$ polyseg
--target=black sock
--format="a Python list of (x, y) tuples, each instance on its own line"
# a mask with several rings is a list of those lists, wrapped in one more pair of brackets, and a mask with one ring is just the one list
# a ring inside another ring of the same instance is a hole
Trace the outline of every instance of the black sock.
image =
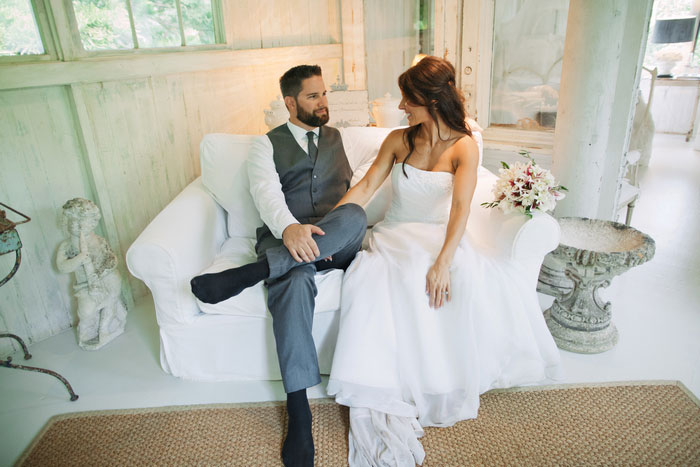
[(313, 467), (314, 463), (314, 448), (312, 432), (311, 428), (312, 424), (312, 417), (305, 389), (304, 389), (287, 394), (288, 428), (287, 436), (284, 442), (282, 450), (282, 458), (283, 462), (286, 467), (304, 467), (309, 466)]
[(194, 278), (190, 281), (192, 293), (202, 302), (214, 304), (239, 294), (243, 290), (256, 284), (262, 280), (268, 278), (270, 273), (268, 263), (265, 258), (257, 262), (215, 273), (201, 275)]

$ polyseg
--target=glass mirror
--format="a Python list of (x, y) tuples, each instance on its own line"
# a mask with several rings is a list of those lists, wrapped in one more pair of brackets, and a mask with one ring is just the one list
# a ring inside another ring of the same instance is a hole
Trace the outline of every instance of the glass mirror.
[(569, 0), (496, 0), (494, 14), (494, 33), (491, 84), (490, 126), (543, 131), (553, 131), (555, 127)]

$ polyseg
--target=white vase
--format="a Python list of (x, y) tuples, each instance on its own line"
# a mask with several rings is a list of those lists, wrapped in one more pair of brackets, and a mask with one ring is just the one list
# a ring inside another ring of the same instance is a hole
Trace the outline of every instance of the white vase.
[(268, 127), (271, 130), (285, 123), (289, 118), (289, 113), (281, 96), (278, 95), (276, 99), (270, 102), (270, 109), (264, 109), (265, 119), (265, 123)]
[(371, 114), (375, 121), (377, 127), (393, 128), (401, 125), (405, 115), (404, 111), (398, 108), (401, 99), (391, 97), (391, 93), (387, 93), (383, 98), (378, 98), (371, 102)]
[(657, 64), (658, 71), (658, 75), (670, 75), (672, 70), (678, 62), (679, 61), (659, 61)]

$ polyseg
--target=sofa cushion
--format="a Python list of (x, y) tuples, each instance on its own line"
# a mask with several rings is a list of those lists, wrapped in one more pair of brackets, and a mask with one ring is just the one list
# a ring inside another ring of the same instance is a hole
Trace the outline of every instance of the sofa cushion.
[(339, 129), (347, 159), (353, 171), (367, 163), (371, 163), (376, 157), (382, 142), (393, 129), (391, 128), (367, 127), (348, 127)]
[[(249, 191), (249, 181), (245, 164), (250, 147), (258, 136), (223, 134), (206, 134), (203, 139), (200, 148), (200, 154), (203, 184), (215, 199), (227, 212), (227, 228), (230, 237), (255, 238), (255, 230), (263, 224)], [(351, 185), (356, 184), (365, 174), (376, 157), (382, 142), (393, 129), (372, 127), (350, 127), (339, 129), (348, 161), (353, 171)], [(373, 225), (382, 220), (390, 204), (392, 193), (390, 176), (364, 206), (367, 213), (368, 225)], [(475, 131), (474, 136), (479, 146), (481, 163), (483, 142), (480, 133)]]
[[(351, 182), (351, 187), (361, 180), (371, 166), (379, 151), (381, 144), (394, 128), (368, 127), (349, 127), (340, 129), (347, 157), (353, 171), (353, 176)], [(392, 195), (391, 177), (387, 177), (381, 186), (364, 206), (367, 216), (367, 224), (371, 226), (382, 220), (390, 204)]]
[(200, 147), (200, 155), (202, 174), (202, 182), (215, 200), (225, 209), (228, 215), (227, 224), (229, 237), (240, 237), (255, 238), (255, 231), (263, 223), (251, 197), (249, 187), (249, 181), (245, 165), (249, 150), (255, 140), (259, 136), (223, 134), (206, 134), (202, 140)]
[[(267, 291), (262, 281), (254, 286), (246, 289), (238, 295), (214, 305), (205, 303), (197, 300), (198, 306), (203, 313), (235, 316), (264, 317), (268, 316), (267, 305)], [(225, 241), (219, 253), (215, 258), (213, 263), (199, 274), (218, 272), (252, 262), (256, 260), (255, 247), (255, 239), (233, 237)], [(335, 269), (316, 274), (315, 280), (318, 291), (316, 299), (315, 314), (340, 309), (340, 293), (343, 274), (343, 270)]]

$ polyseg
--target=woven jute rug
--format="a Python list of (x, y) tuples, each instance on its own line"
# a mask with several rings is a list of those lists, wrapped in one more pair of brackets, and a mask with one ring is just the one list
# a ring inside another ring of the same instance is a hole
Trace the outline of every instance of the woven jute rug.
[[(426, 453), (425, 466), (506, 465), (700, 465), (700, 404), (678, 381), (598, 385), (572, 385), (492, 391), (482, 396), (478, 419), (461, 422), (450, 428), (428, 428), (422, 440)], [(92, 466), (113, 465), (202, 465), (281, 466), (279, 456), (286, 423), (284, 406), (280, 403), (193, 406), (67, 414), (53, 417), (18, 462), (23, 466), (68, 465)], [(317, 466), (347, 466), (348, 410), (328, 399), (312, 401)]]

